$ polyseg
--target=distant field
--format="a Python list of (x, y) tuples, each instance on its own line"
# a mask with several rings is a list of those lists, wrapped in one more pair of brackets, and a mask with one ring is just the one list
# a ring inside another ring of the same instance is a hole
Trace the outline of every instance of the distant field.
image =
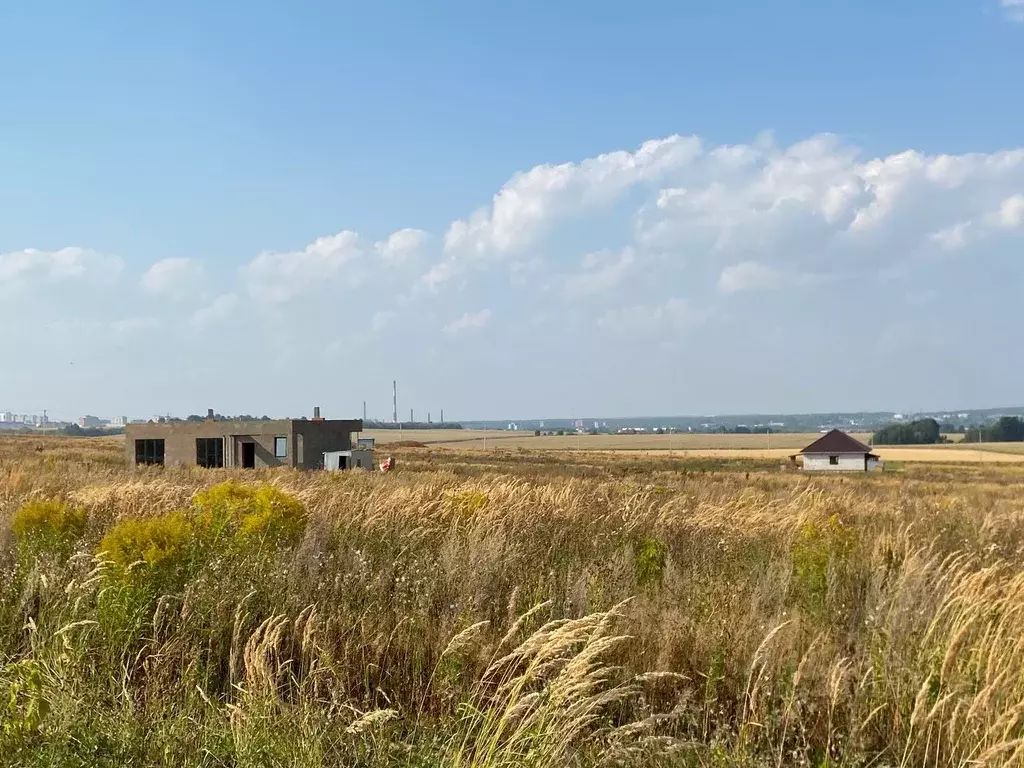
[[(429, 446), (468, 449), (578, 450), (588, 452), (622, 452), (633, 451), (651, 455), (706, 456), (712, 458), (783, 458), (805, 447), (819, 437), (820, 433), (786, 433), (770, 435), (735, 434), (619, 435), (595, 435), (535, 436), (530, 432), (454, 430), (372, 430), (362, 435), (375, 437), (381, 446), (402, 440), (419, 442)], [(960, 442), (961, 436), (954, 434), (952, 443), (938, 445), (879, 447), (875, 451), (886, 461), (977, 463), (987, 461), (1004, 463), (1024, 461), (1024, 443), (992, 443), (979, 445)], [(866, 443), (872, 436), (868, 433), (850, 433), (858, 439)]]
[[(961, 450), (953, 448), (930, 446), (901, 446), (899, 447), (880, 447), (875, 451), (884, 461), (971, 464), (979, 463), (1024, 463), (1024, 452), (1008, 452)], [(639, 452), (644, 455), (665, 457), (670, 455), (682, 458), (695, 458), (699, 457), (725, 459), (745, 458), (754, 459), (774, 459), (783, 460), (793, 452), (788, 449), (722, 449), (707, 448), (691, 450), (677, 450), (673, 452), (666, 450), (647, 450)], [(612, 450), (613, 454), (621, 452)]]
[[(610, 435), (596, 435), (534, 436), (532, 432), (451, 430), (408, 430), (400, 432), (393, 430), (373, 430), (362, 433), (376, 438), (379, 445), (400, 440), (412, 440), (439, 447), (479, 448), (492, 447), (536, 449), (608, 450), (621, 451), (677, 450), (760, 449), (776, 449), (799, 450), (821, 436), (817, 433), (790, 433), (767, 435), (739, 434)], [(854, 433), (855, 438), (865, 441), (870, 438), (870, 434)]]

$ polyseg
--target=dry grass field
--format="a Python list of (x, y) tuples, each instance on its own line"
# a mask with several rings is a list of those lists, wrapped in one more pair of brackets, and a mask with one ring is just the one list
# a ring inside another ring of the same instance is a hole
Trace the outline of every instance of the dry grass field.
[[(467, 430), (407, 430), (400, 432), (393, 430), (372, 430), (362, 434), (376, 438), (381, 445), (402, 440), (411, 440), (434, 446), (464, 449), (493, 448), (521, 448), (531, 450), (640, 450), (700, 450), (781, 448), (798, 450), (821, 435), (801, 433), (764, 435), (730, 434), (622, 435), (553, 435), (537, 437), (532, 432), (495, 430), (491, 431)], [(871, 435), (854, 434), (858, 439), (867, 440)]]
[(0, 764), (15, 766), (452, 766), (940, 766), (1024, 766), (1024, 465), (906, 463), (899, 472), (826, 478), (779, 471), (777, 462), (740, 449), (717, 456), (584, 451), (396, 449), (397, 467), (391, 474), (124, 468), (119, 439), (0, 438)]
[[(819, 433), (785, 433), (770, 435), (735, 434), (621, 435), (596, 435), (534, 436), (532, 432), (452, 430), (372, 430), (363, 434), (375, 438), (381, 447), (400, 441), (416, 441), (432, 447), (465, 450), (508, 450), (512, 449), (576, 451), (635, 451), (652, 455), (731, 458), (741, 457), (782, 459), (803, 448), (819, 437)], [(1024, 461), (1024, 443), (964, 444), (961, 435), (953, 435), (950, 443), (927, 446), (880, 446), (875, 452), (888, 461), (976, 463), (988, 461), (999, 462)], [(867, 443), (870, 433), (850, 433), (857, 439)]]

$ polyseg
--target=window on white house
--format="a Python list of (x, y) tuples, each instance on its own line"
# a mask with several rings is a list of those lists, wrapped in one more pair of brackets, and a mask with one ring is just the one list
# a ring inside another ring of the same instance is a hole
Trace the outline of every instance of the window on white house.
[(275, 457), (279, 458), (283, 458), (287, 456), (287, 437), (275, 437), (274, 445), (275, 451)]
[(839, 456), (837, 455), (833, 455), (829, 456), (829, 464), (832, 465), (838, 465), (839, 463)]

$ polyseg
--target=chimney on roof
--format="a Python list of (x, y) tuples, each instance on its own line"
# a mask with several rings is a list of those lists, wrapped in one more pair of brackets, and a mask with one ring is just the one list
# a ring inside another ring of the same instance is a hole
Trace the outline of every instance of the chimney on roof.
[(313, 421), (323, 421), (323, 420), (320, 414), (320, 407), (315, 405), (313, 413)]

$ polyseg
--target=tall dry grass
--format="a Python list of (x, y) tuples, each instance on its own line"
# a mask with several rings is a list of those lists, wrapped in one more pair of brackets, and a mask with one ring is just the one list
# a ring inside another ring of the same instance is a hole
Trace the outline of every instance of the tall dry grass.
[[(806, 478), (739, 463), (683, 463), (600, 456), (552, 457), (510, 452), (489, 455), (410, 451), (389, 475), (126, 470), (116, 441), (39, 441), (0, 441), (0, 758), (12, 765), (417, 765), (471, 766), (554, 765), (1023, 765), (1024, 725), (1024, 514), (1019, 472), (1009, 469), (920, 470), (858, 478)], [(297, 499), (304, 513), (300, 530), (273, 527), (281, 499)], [(226, 480), (282, 492), (261, 497), (200, 492)], [(160, 540), (133, 563), (119, 557), (147, 535)]]

